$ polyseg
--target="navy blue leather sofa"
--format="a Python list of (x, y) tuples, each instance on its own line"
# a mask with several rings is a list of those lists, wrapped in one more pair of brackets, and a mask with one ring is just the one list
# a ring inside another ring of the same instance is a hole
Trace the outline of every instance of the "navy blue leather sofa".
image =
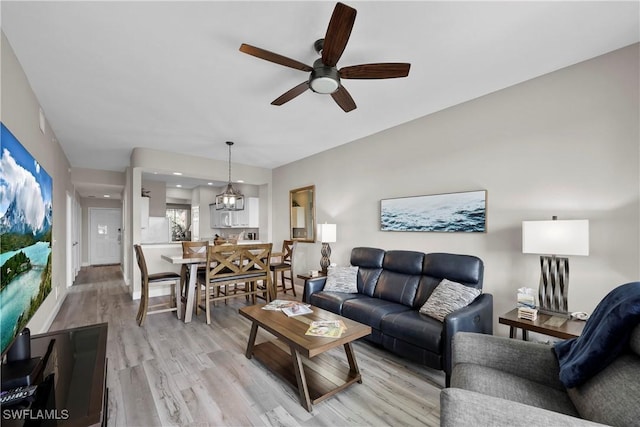
[(423, 314), (419, 310), (443, 278), (482, 290), (484, 268), (482, 260), (474, 256), (443, 253), (425, 254), (421, 252), (396, 250), (387, 251), (375, 248), (358, 247), (351, 250), (351, 265), (359, 267), (358, 282), (358, 293), (343, 293), (322, 291), (327, 277), (314, 278), (306, 281), (304, 290), (303, 301), (372, 327), (372, 333), (367, 339), (399, 355), (433, 368), (444, 370), (448, 387), (451, 371), (451, 343), (453, 335), (459, 331), (493, 334), (493, 295), (484, 293), (479, 296), (468, 306), (451, 313), (442, 322)]

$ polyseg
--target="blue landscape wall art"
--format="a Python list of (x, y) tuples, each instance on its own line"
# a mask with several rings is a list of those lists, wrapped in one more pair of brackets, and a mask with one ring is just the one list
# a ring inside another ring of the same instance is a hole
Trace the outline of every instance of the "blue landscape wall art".
[(381, 200), (381, 231), (419, 231), (442, 232), (486, 232), (486, 190), (477, 191), (432, 195), (387, 199)]
[(44, 300), (51, 290), (52, 192), (52, 179), (33, 157), (4, 125), (0, 123), (1, 130), (0, 159), (0, 269), (1, 282), (0, 295), (0, 327), (1, 349), (3, 353), (18, 332), (22, 330)]

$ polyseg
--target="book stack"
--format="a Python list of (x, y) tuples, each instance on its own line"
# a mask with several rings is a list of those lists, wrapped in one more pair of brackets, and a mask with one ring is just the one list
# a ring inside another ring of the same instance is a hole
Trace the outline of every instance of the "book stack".
[(537, 320), (537, 309), (525, 307), (518, 307), (518, 311), (517, 316), (522, 319), (533, 321)]

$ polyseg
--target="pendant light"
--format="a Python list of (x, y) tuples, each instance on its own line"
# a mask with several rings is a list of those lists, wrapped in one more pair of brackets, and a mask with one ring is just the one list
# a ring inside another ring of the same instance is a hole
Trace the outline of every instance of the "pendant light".
[(244, 195), (234, 189), (231, 182), (231, 147), (234, 143), (230, 141), (225, 142), (229, 148), (229, 174), (228, 183), (223, 193), (216, 196), (215, 202), (216, 204), (216, 210), (235, 211), (240, 210), (244, 210)]

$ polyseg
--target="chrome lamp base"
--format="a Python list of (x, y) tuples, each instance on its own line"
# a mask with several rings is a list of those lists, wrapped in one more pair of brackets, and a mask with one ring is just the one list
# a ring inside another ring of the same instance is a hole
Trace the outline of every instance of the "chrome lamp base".
[(538, 309), (540, 313), (546, 314), (559, 317), (570, 318), (568, 310), (568, 293), (569, 267), (568, 258), (564, 257), (548, 256), (540, 256), (541, 274), (539, 288), (539, 305)]

